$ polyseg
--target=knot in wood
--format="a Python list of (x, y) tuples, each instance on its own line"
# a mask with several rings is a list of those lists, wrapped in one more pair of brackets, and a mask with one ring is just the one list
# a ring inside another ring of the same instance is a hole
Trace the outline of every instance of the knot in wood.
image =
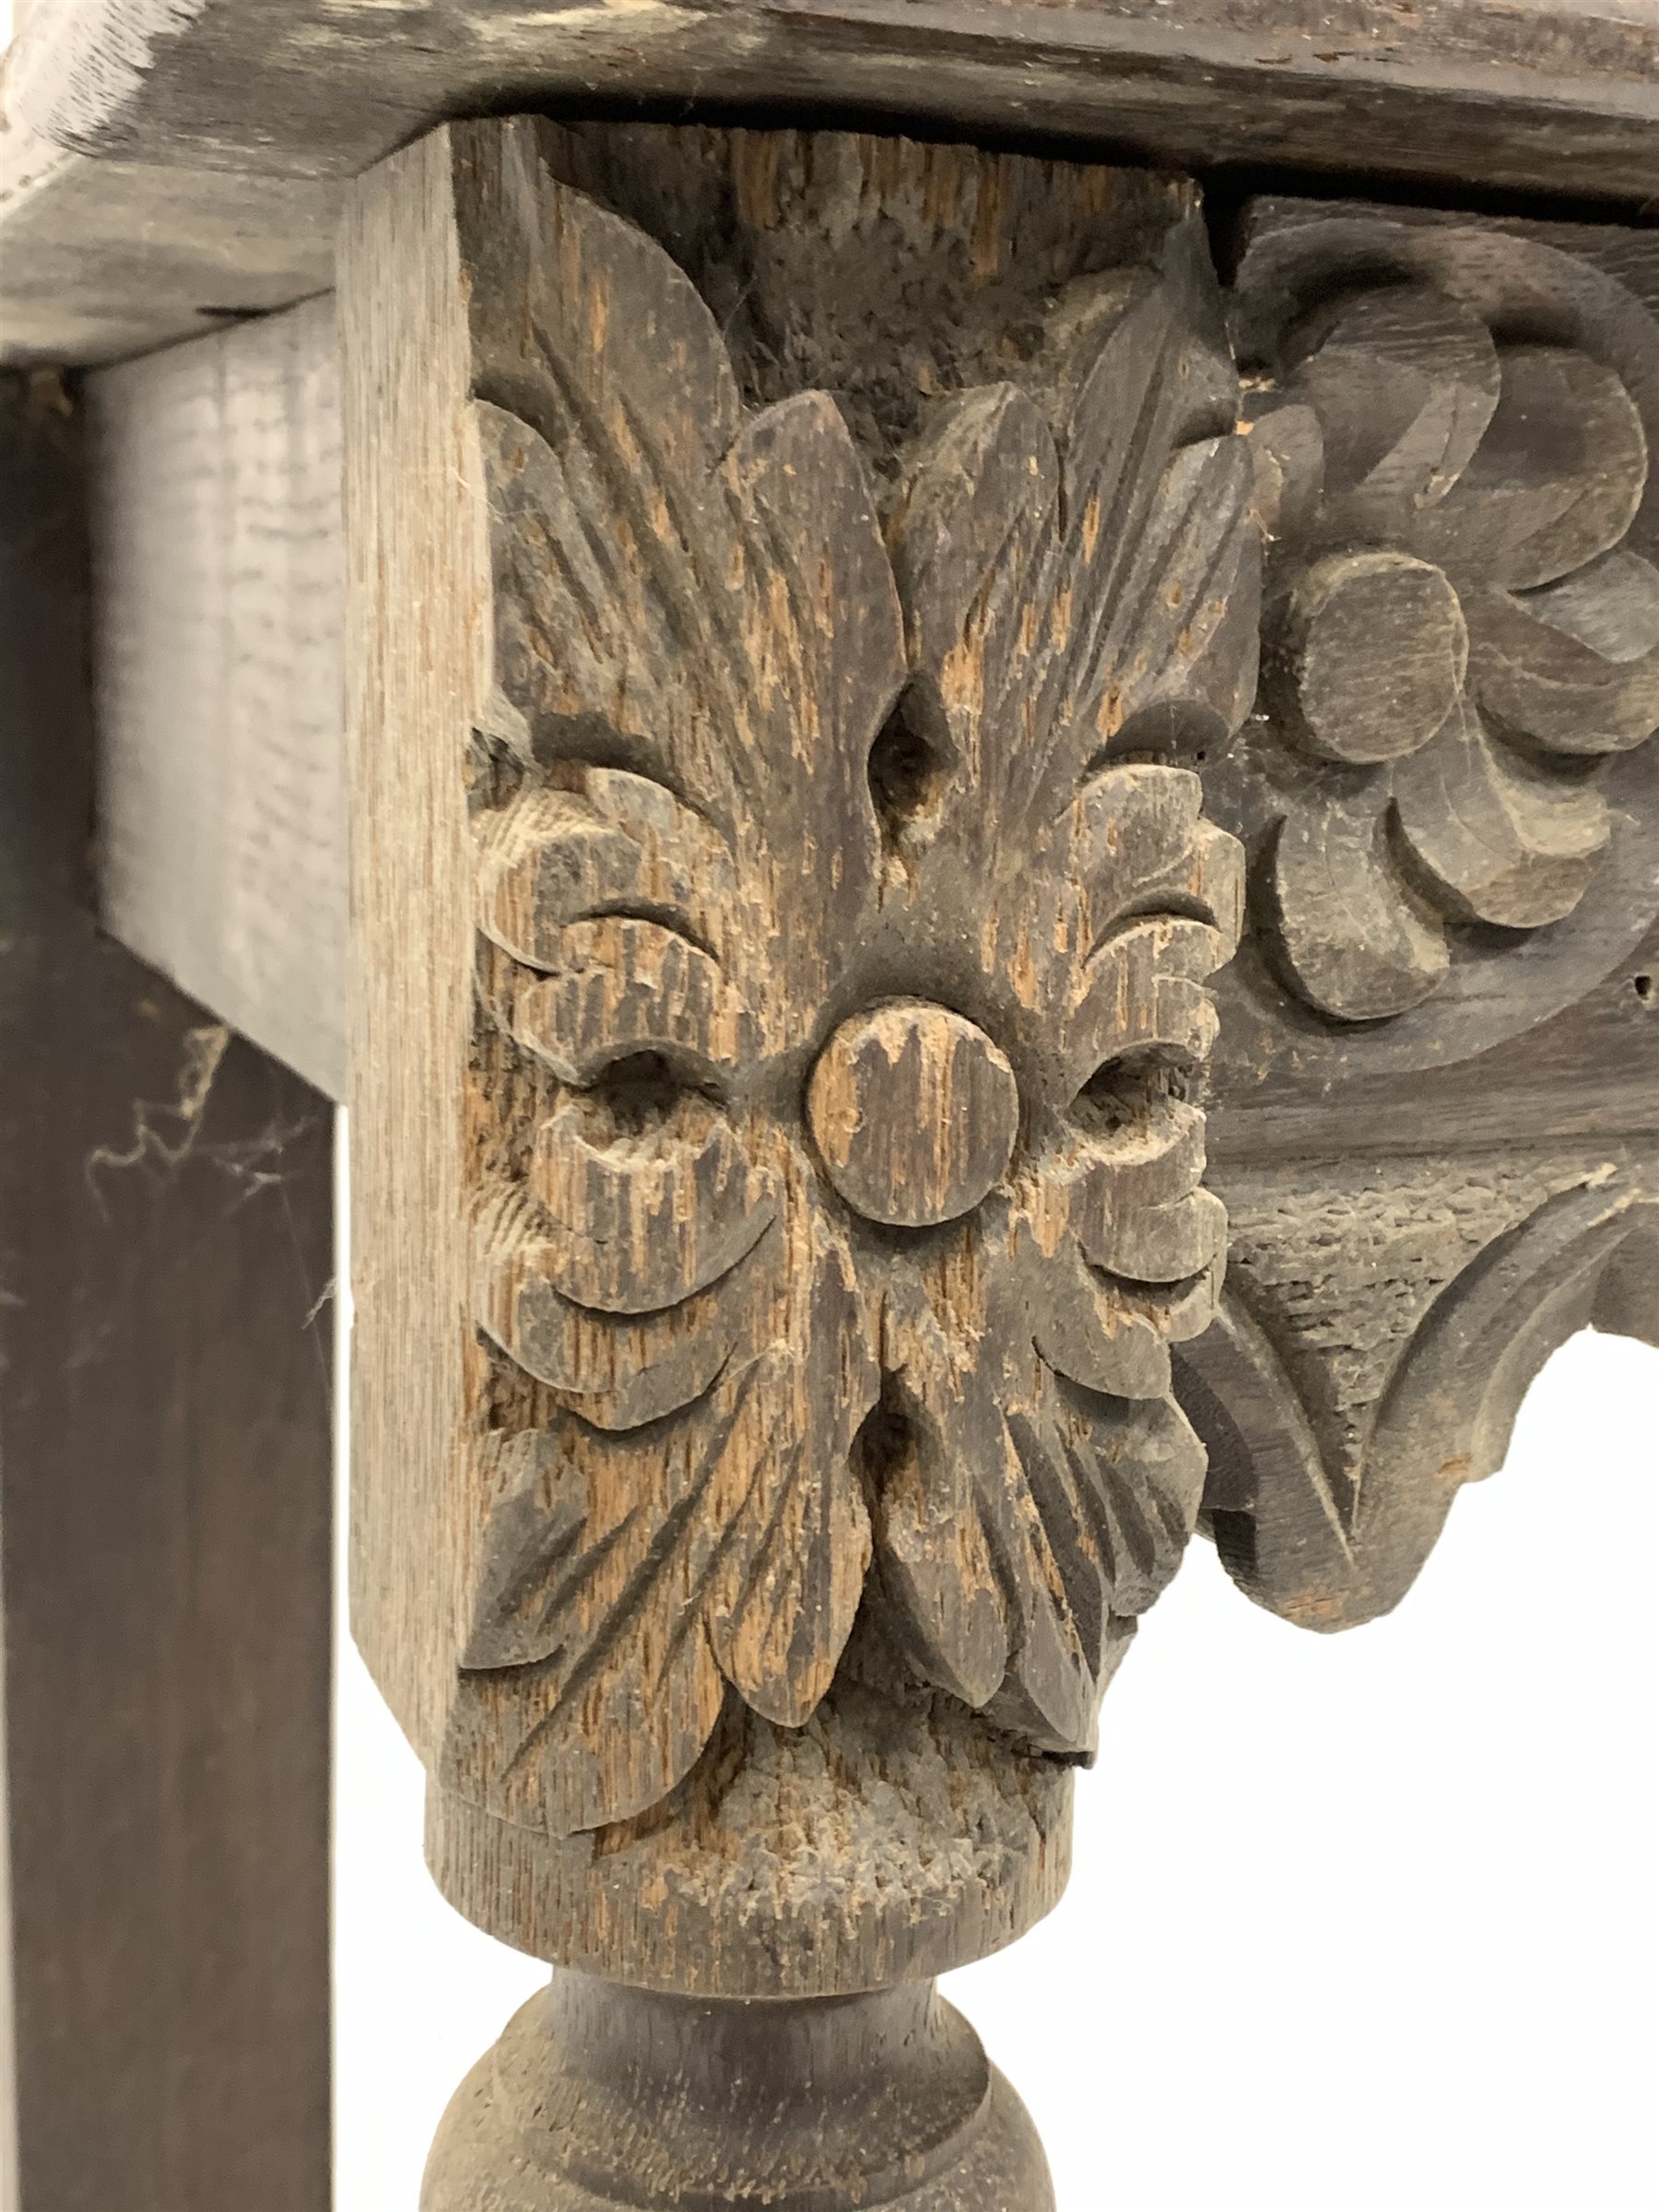
[(872, 1221), (912, 1229), (935, 1225), (965, 1216), (987, 1195), (1007, 1168), (1018, 1128), (1018, 1092), (1010, 1064), (995, 1044), (973, 1022), (935, 1003), (901, 1000), (850, 1018), (832, 1034), (815, 1065), (808, 1087), (807, 1119), (830, 1181), (848, 1204)]

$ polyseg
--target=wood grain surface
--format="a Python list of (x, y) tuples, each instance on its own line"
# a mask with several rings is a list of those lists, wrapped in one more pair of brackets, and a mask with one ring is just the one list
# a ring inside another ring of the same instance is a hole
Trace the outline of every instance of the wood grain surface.
[(428, 125), (449, 116), (523, 106), (764, 121), (854, 119), (929, 132), (1086, 143), (1100, 157), (1206, 171), (1230, 166), (1646, 204), (1659, 188), (1659, 111), (1653, 0), (727, 0), (695, 8), (677, 0), (523, 11), (488, 0), (35, 0), (9, 61), (9, 131), (0, 135), (0, 359), (106, 359), (183, 335), (214, 308), (277, 307), (318, 286), (339, 184)]
[(291, 174), (351, 176), (424, 124), (514, 99), (763, 102), (775, 120), (782, 101), (1000, 130), (1088, 135), (1119, 152), (1193, 165), (1241, 160), (1641, 198), (1659, 176), (1651, 0), (1432, 0), (1409, 13), (1370, 0), (1074, 0), (1072, 5), (899, 5), (897, 0), (746, 0), (700, 10), (666, 3), (537, 14), (467, 0), (392, 9), (365, 0), (37, 0), (13, 65), (13, 99), (23, 120), (80, 151)]
[(300, 300), (330, 286), (339, 188), (329, 182), (251, 176), (171, 164), (91, 159), (62, 146), (11, 112), (0, 126), (0, 363), (91, 365), (136, 355)]
[(55, 383), (0, 379), (0, 1448), (4, 1449), (5, 1720), (16, 2065), (3, 2095), (16, 2108), (24, 2212), (291, 2212), (328, 2203), (330, 2122), (328, 1888), (330, 1732), (332, 1113), (325, 1100), (99, 931), (89, 843), (93, 806), (82, 427)]
[(333, 303), (323, 300), (88, 379), (95, 594), (95, 684), (101, 736), (99, 837), (100, 900), (107, 924), (128, 946), (331, 1096), (345, 1091), (346, 840), (340, 629), (343, 603), (338, 412)]
[(535, 2175), (534, 2212), (610, 2212), (620, 2202), (665, 2212), (680, 2205), (806, 2204), (821, 2212), (879, 2205), (894, 2212), (1055, 2212), (1052, 2183), (1031, 2121), (965, 2020), (926, 1982), (843, 2000), (708, 2003), (618, 1987), (562, 1971), (517, 2017), (454, 2096), (424, 2175), (420, 2212), (498, 2212), (503, 2177)]

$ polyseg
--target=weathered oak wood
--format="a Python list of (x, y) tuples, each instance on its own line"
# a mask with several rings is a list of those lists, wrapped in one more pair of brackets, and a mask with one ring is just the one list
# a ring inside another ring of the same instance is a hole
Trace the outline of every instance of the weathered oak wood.
[(423, 2212), (505, 2212), (533, 2188), (536, 2212), (615, 2212), (614, 2176), (626, 2175), (629, 2206), (735, 2205), (888, 2206), (903, 2212), (1049, 2212), (1053, 2203), (1042, 2153), (1029, 2118), (966, 2023), (925, 1982), (850, 1999), (715, 2003), (622, 1989), (561, 1971), (548, 1992), (524, 2007), (456, 2095), (434, 2150), (422, 2195)]
[[(1406, 13), (1386, 0), (732, 0), (693, 9), (674, 0), (537, 12), (466, 0), (392, 11), (375, 0), (39, 0), (18, 34), (9, 68), (10, 132), (0, 135), (0, 359), (105, 360), (188, 333), (206, 311), (284, 305), (325, 282), (326, 243), (342, 182), (443, 116), (523, 105), (684, 112), (695, 100), (722, 114), (887, 117), (939, 130), (1088, 140), (1113, 156), (1194, 169), (1259, 165), (1643, 203), (1659, 186), (1659, 107), (1652, 0), (1427, 0)], [(7, 203), (5, 173), (19, 158), (32, 182)]]
[(22, 2212), (282, 2212), (326, 2205), (329, 2186), (328, 1858), (331, 1523), (332, 1112), (310, 1087), (241, 1041), (97, 927), (89, 843), (93, 809), (82, 426), (53, 382), (0, 382), (0, 1423), (4, 1440), (5, 1730), (15, 2055), (0, 2091), (17, 2129)]
[[(752, 0), (698, 12), (669, 5), (554, 14), (508, 13), (482, 0), (446, 0), (421, 11), (418, 35), (406, 35), (370, 0), (37, 0), (14, 62), (14, 98), (24, 119), (77, 150), (176, 160), (183, 150), (213, 166), (351, 176), (424, 124), (512, 98), (759, 101), (942, 118), (954, 126), (1088, 135), (1141, 157), (1196, 165), (1241, 160), (1641, 197), (1655, 181), (1653, 15), (1646, 0), (1434, 0), (1407, 18), (1381, 0), (1174, 0), (904, 7), (890, 0)], [(255, 68), (259, 94), (236, 99)]]
[(1206, 795), (1251, 849), (1251, 929), (1222, 989), (1215, 1124), (1217, 1180), (1231, 1215), (1230, 1274), (1220, 1319), (1183, 1357), (1183, 1396), (1211, 1451), (1206, 1508), (1226, 1561), (1252, 1595), (1309, 1627), (1342, 1628), (1400, 1602), (1463, 1485), (1498, 1467), (1524, 1387), (1565, 1335), (1589, 1323), (1659, 1337), (1659, 1025), (1653, 1017), (1659, 905), (1659, 330), (1653, 242), (1639, 232), (1350, 204), (1263, 202), (1246, 210), (1233, 305), (1268, 539), (1264, 686), (1242, 742), (1206, 771)]
[[(1266, 898), (1244, 956), (1223, 985), (1225, 1002), (1211, 1146), (1229, 1192), (1244, 1192), (1246, 1169), (1317, 1159), (1408, 1157), (1422, 1150), (1424, 1130), (1432, 1125), (1440, 1142), (1475, 1147), (1519, 1140), (1535, 1147), (1559, 1137), (1569, 1171), (1583, 1141), (1638, 1136), (1659, 1124), (1659, 1018), (1650, 983), (1659, 962), (1659, 937), (1640, 938), (1646, 919), (1659, 903), (1651, 840), (1640, 827), (1654, 808), (1659, 750), (1645, 742), (1652, 648), (1606, 629), (1592, 633), (1605, 640), (1596, 690), (1554, 685), (1561, 703), (1551, 708), (1552, 775), (1570, 770), (1569, 782), (1553, 793), (1531, 766), (1523, 790), (1527, 807), (1538, 812), (1541, 839), (1514, 876), (1517, 891), (1527, 894), (1528, 872), (1542, 858), (1548, 888), (1559, 882), (1560, 859), (1548, 859), (1554, 810), (1566, 803), (1569, 829), (1594, 805), (1602, 823), (1563, 888), (1568, 916), (1496, 934), (1470, 924), (1478, 920), (1444, 877), (1426, 908), (1411, 851), (1389, 897), (1446, 965), (1411, 982), (1425, 1003), (1402, 1014), (1347, 1022), (1298, 1007), (1298, 989), (1283, 989), (1257, 960), (1256, 948), (1271, 940), (1276, 900)], [(1400, 347), (1427, 359), (1456, 360), (1460, 343), (1480, 387), (1472, 405), (1492, 407), (1495, 354), (1455, 298), (1459, 288), (1491, 313), (1505, 296), (1525, 300), (1535, 333), (1554, 331), (1572, 343), (1556, 351), (1583, 385), (1584, 414), (1571, 384), (1561, 386), (1552, 412), (1523, 411), (1534, 426), (1532, 501), (1556, 500), (1576, 471), (1607, 465), (1615, 503), (1604, 524), (1580, 497), (1593, 531), (1623, 533), (1613, 553), (1576, 562), (1580, 580), (1600, 576), (1609, 561), (1624, 564), (1610, 583), (1615, 609), (1649, 589), (1644, 563), (1654, 544), (1645, 453), (1650, 431), (1633, 447), (1630, 426), (1653, 415), (1654, 325), (1644, 305), (1659, 294), (1659, 261), (1644, 235), (1610, 226), (1524, 224), (1511, 219), (1476, 223), (1441, 212), (1270, 203), (1247, 217), (1253, 245), (1237, 296), (1241, 339), (1249, 359), (1264, 355), (1264, 333), (1291, 315), (1295, 286), (1349, 285), (1356, 265), (1368, 270), (1368, 286), (1335, 333), (1324, 335), (1300, 375), (1315, 406), (1294, 394), (1253, 394), (1247, 415), (1260, 456), (1260, 493), (1268, 524), (1285, 545), (1308, 534), (1312, 509), (1297, 516), (1296, 472), (1308, 466), (1297, 439), (1322, 406), (1336, 429), (1352, 394), (1364, 392), (1368, 365), (1387, 359), (1388, 405), (1397, 406), (1403, 387)], [(1268, 677), (1252, 744), (1312, 765), (1296, 771), (1314, 795), (1332, 771), (1321, 763), (1321, 746), (1358, 791), (1391, 779), (1444, 747), (1424, 722), (1437, 719), (1439, 704), (1413, 723), (1401, 705), (1400, 649), (1421, 648), (1430, 618), (1416, 604), (1404, 618), (1385, 594), (1400, 587), (1443, 589), (1450, 571), (1417, 554), (1393, 549), (1402, 529), (1447, 533), (1439, 507), (1427, 522), (1392, 523), (1380, 507), (1377, 520), (1323, 524), (1327, 534), (1361, 529), (1360, 548), (1290, 559), (1285, 569), (1290, 624), (1269, 618)], [(750, 1205), (723, 1165), (721, 1130), (711, 1123), (688, 1191), (702, 1189), (713, 1241), (699, 1231), (677, 1253), (674, 1276), (656, 1276), (658, 1298), (671, 1280), (702, 1288), (748, 1248)], [(244, 986), (233, 1007), (253, 1033), (317, 1067), (336, 1064), (337, 1045), (291, 1044), (293, 1019), (324, 1033), (331, 1023), (324, 959), (268, 1013), (259, 992)], [(877, 811), (927, 801), (939, 771), (932, 735), (912, 703), (894, 718), (877, 757)], [(616, 1207), (627, 1190), (581, 1145), (539, 1152), (535, 1172), (538, 1190), (560, 1218), (575, 1220)], [(1476, 564), (1503, 562), (1501, 531), (1519, 494), (1513, 481), (1479, 485), (1482, 418), (1477, 412), (1445, 481), (1470, 468), (1469, 523), (1457, 525), (1483, 547)], [(573, 1076), (559, 1038), (569, 987), (551, 980), (514, 992), (516, 1033)], [(1274, 819), (1241, 780), (1252, 757), (1248, 748), (1205, 764), (1211, 799), (1249, 833)], [(489, 862), (507, 904), (488, 926), (504, 947), (537, 958), (530, 912), (514, 920), (514, 861), (504, 844)], [(194, 932), (174, 933), (183, 948), (180, 971), (225, 1008), (230, 1004), (202, 956), (226, 933), (204, 910)], [(191, 389), (203, 376), (204, 347), (122, 374), (165, 403), (171, 385)], [(189, 686), (176, 696), (197, 702), (166, 734), (218, 729), (229, 719), (217, 661), (211, 684)], [(250, 734), (285, 741), (293, 704), (306, 694), (276, 670), (299, 667), (292, 654), (273, 659), (268, 727)], [(1479, 701), (1462, 598), (1446, 605), (1448, 667)], [(1430, 852), (1454, 814), (1449, 798), (1427, 801), (1403, 820), (1406, 836)], [(1336, 571), (1354, 571), (1360, 599), (1373, 583), (1385, 598), (1342, 631), (1343, 595), (1325, 589)], [(306, 390), (319, 457), (331, 443), (327, 377), (319, 366)], [(615, 1247), (603, 1248), (588, 1239), (584, 1261), (571, 1244), (561, 1265), (580, 1268), (593, 1295), (601, 1249), (616, 1297)], [(215, 347), (258, 360), (282, 337), (279, 324), (266, 335), (251, 330), (216, 342)], [(215, 783), (185, 773), (183, 783), (212, 842)], [(134, 874), (138, 909), (152, 896), (142, 878), (147, 867), (167, 900), (177, 900), (179, 877), (147, 861)], [(227, 410), (214, 425), (216, 469), (233, 470), (235, 418)], [(314, 736), (324, 774), (330, 744), (325, 688), (312, 681)], [(295, 323), (320, 352), (326, 343), (325, 311), (321, 306)], [(1355, 947), (1370, 960), (1381, 957), (1388, 937), (1379, 905), (1375, 935), (1354, 937)], [(1604, 691), (1628, 724), (1599, 736), (1595, 701)], [(268, 877), (278, 905), (304, 877), (298, 869), (278, 867)], [(1372, 715), (1376, 733), (1350, 760), (1344, 715), (1358, 729)], [(1581, 749), (1586, 740), (1630, 748), (1600, 768)], [(313, 932), (324, 907), (303, 901), (298, 920)], [(1302, 694), (1323, 701), (1312, 710), (1323, 735), (1310, 738)], [(1506, 720), (1515, 704), (1495, 694), (1482, 710)], [(1369, 400), (1356, 421), (1368, 435), (1378, 416)], [(1382, 674), (1365, 677), (1360, 663), (1382, 651)], [(119, 696), (112, 697), (112, 734), (119, 739), (124, 712)], [(535, 851), (530, 815), (513, 831)], [(1482, 759), (1513, 757), (1482, 738)], [(139, 759), (165, 758), (152, 734)], [(1593, 771), (1606, 790), (1606, 801), (1597, 799), (1586, 778)], [(1389, 274), (1397, 263), (1417, 288), (1399, 286)], [(1363, 531), (1379, 527), (1382, 540), (1366, 547)], [(672, 1177), (658, 1202), (672, 1210)], [(681, 222), (681, 238), (694, 234), (695, 216)], [(1524, 582), (1518, 605), (1538, 594)], [(1471, 603), (1489, 590), (1476, 579)], [(330, 556), (318, 542), (319, 574)], [(851, 1140), (851, 1124), (830, 1144)], [(727, 1049), (746, 1049), (735, 1031)], [(1379, 804), (1393, 805), (1390, 782)], [(686, 1217), (689, 1235), (700, 1216)]]
[(125, 944), (333, 1097), (344, 1095), (347, 908), (342, 669), (339, 648), (343, 584), (335, 342), (332, 301), (324, 300), (88, 379), (95, 597), (95, 686), (100, 721), (100, 894), (106, 924)]
[(1235, 340), (1247, 372), (1270, 551), (1264, 688), (1242, 742), (1206, 772), (1211, 799), (1253, 851), (1253, 924), (1227, 986), (1218, 1088), (1270, 1142), (1281, 1107), (1303, 1113), (1323, 1083), (1465, 1063), (1582, 997), (1637, 949), (1659, 906), (1659, 324), (1650, 311), (1655, 269), (1639, 234), (1333, 204), (1262, 202), (1251, 209), (1232, 297)]
[(1217, 1324), (1182, 1355), (1183, 1399), (1210, 1448), (1205, 1513), (1229, 1568), (1252, 1596), (1305, 1627), (1327, 1631), (1358, 1624), (1400, 1603), (1425, 1560), (1462, 1486), (1500, 1467), (1522, 1396), (1550, 1354), (1575, 1331), (1591, 1324), (1659, 1343), (1659, 1147), (1614, 1141), (1598, 1146), (1437, 1151), (1369, 1166), (1353, 1161), (1222, 1173), (1230, 1222), (1230, 1283)]

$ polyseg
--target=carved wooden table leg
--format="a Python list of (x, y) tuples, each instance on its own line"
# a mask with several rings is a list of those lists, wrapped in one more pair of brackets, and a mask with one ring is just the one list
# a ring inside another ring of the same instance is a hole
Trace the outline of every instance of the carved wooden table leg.
[(1194, 191), (1177, 180), (848, 136), (554, 127), (525, 120), (452, 126), (391, 160), (357, 188), (339, 268), (352, 605), (356, 1622), (372, 1666), (429, 1770), (429, 1856), (444, 1893), (482, 1927), (566, 1969), (460, 2095), (428, 2175), (427, 2212), (658, 2203), (1035, 2209), (1052, 2200), (1030, 2124), (930, 1980), (1019, 1936), (1065, 1885), (1072, 1769), (1090, 1754), (1099, 1694), (1194, 1528), (1204, 1458), (1171, 1394), (1170, 1348), (1211, 1318), (1223, 1235), (1191, 1089), (1216, 1029), (1204, 981), (1237, 939), (1240, 855), (1168, 748), (1225, 745), (1251, 701), (1258, 636), (1253, 468)]

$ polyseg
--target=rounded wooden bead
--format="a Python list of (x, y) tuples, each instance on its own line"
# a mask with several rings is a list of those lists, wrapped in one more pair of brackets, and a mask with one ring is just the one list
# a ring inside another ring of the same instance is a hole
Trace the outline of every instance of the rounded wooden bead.
[(1331, 557), (1317, 563), (1303, 575), (1291, 596), (1288, 632), (1300, 736), (1310, 748), (1331, 760), (1359, 765), (1394, 759), (1418, 751), (1443, 725), (1457, 702), (1466, 666), (1469, 642), (1457, 592), (1441, 570), (1401, 552), (1378, 550)]
[(968, 1019), (937, 1004), (901, 1000), (850, 1018), (832, 1034), (813, 1069), (807, 1097), (808, 1123), (830, 1182), (849, 1205), (872, 1221), (914, 1229), (947, 1222), (969, 1212), (985, 1197), (1007, 1167), (1018, 1129), (1018, 1093), (1010, 1063), (988, 1036)]

